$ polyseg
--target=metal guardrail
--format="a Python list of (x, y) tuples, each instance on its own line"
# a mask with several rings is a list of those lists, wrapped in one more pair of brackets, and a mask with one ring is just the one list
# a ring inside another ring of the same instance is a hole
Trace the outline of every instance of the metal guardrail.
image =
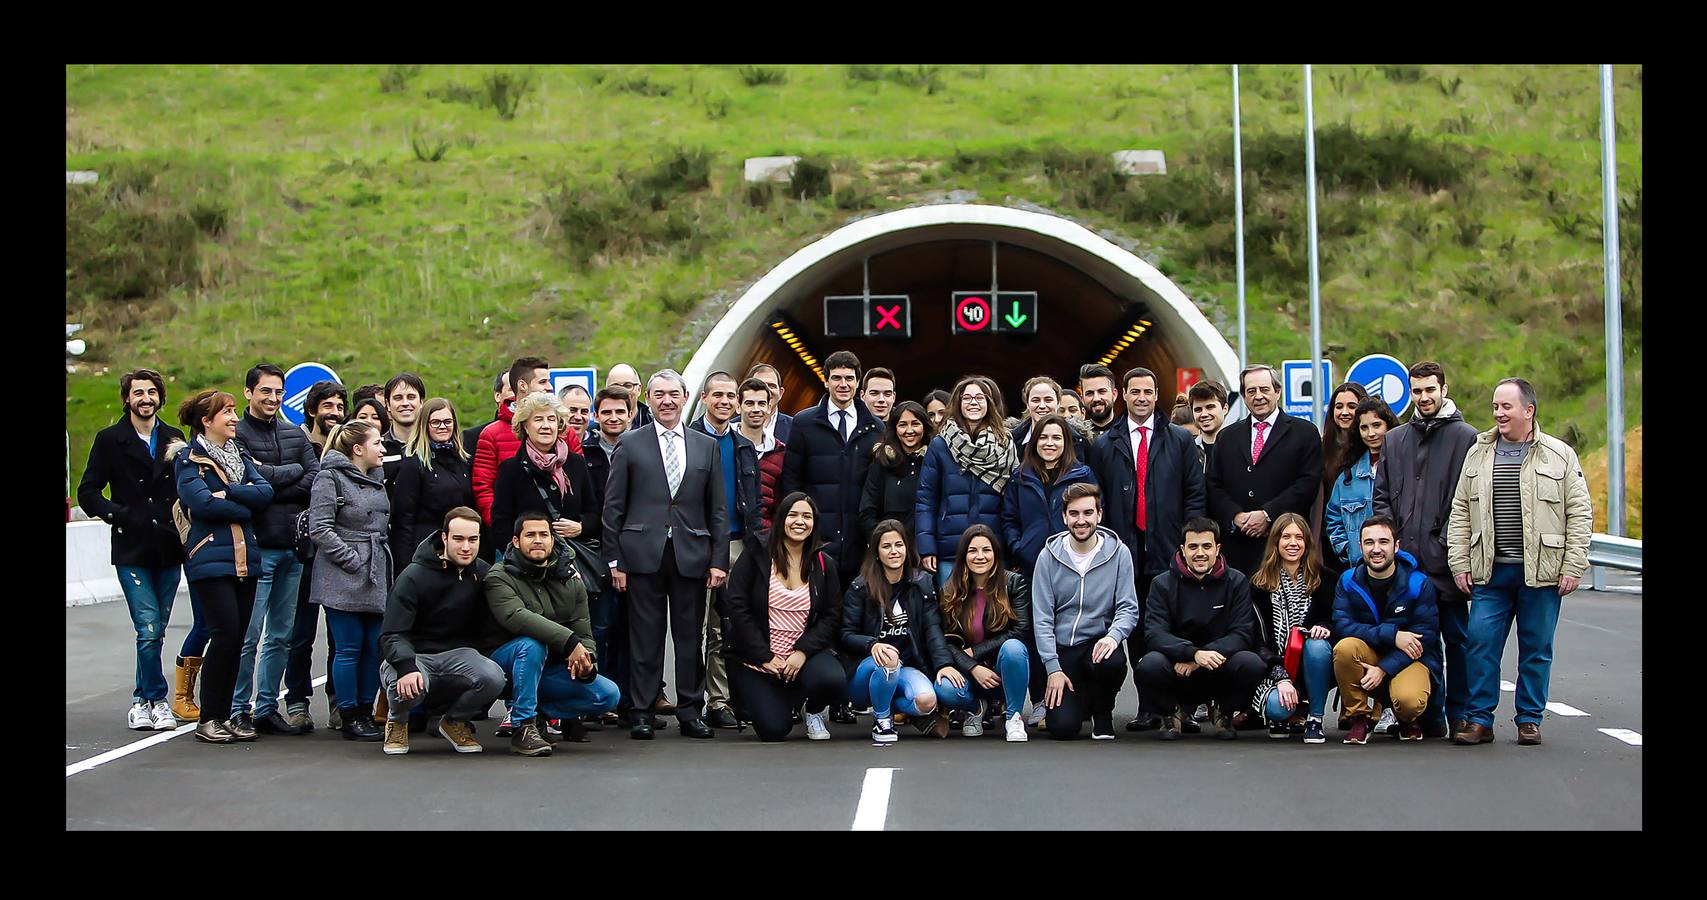
[(1640, 573), (1642, 569), (1642, 541), (1599, 533), (1594, 533), (1591, 537), (1589, 556), (1590, 568), (1590, 587), (1597, 592), (1640, 593), (1640, 587), (1608, 587), (1606, 575), (1608, 569), (1618, 569)]
[(1643, 568), (1642, 559), (1642, 541), (1638, 540), (1597, 533), (1591, 536), (1589, 559), (1591, 565), (1641, 572)]

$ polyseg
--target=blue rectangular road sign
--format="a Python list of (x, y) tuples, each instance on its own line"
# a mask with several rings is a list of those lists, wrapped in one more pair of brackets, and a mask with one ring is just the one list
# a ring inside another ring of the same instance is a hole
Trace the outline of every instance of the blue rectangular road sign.
[(558, 367), (549, 369), (553, 394), (559, 394), (568, 384), (577, 383), (586, 389), (590, 397), (597, 393), (596, 367)]
[[(1283, 408), (1286, 414), (1311, 420), (1315, 425), (1312, 415), (1312, 392), (1315, 388), (1309, 373), (1310, 360), (1285, 360), (1281, 367), (1282, 380)], [(1323, 390), (1332, 390), (1332, 361), (1323, 359), (1321, 365), (1319, 384), (1323, 385)], [(1324, 411), (1329, 398), (1323, 398)]]

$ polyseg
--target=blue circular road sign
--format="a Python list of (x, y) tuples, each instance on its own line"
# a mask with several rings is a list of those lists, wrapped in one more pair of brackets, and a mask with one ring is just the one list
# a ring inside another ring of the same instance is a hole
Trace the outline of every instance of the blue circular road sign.
[(1393, 356), (1385, 354), (1370, 354), (1356, 361), (1348, 371), (1346, 380), (1364, 385), (1372, 396), (1379, 397), (1387, 403), (1396, 417), (1403, 417), (1411, 404), (1409, 385), (1408, 367)]
[(327, 366), (317, 362), (303, 362), (291, 368), (286, 374), (284, 380), (285, 398), (280, 410), (288, 421), (295, 425), (301, 426), (305, 420), (304, 407), (309, 390), (316, 383), (322, 381), (341, 381), (336, 373)]

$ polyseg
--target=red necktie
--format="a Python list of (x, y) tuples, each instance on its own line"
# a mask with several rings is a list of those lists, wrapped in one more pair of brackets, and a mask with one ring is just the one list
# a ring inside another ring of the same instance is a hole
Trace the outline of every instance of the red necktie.
[(1135, 520), (1136, 528), (1142, 532), (1146, 527), (1146, 507), (1145, 486), (1147, 471), (1147, 426), (1139, 426), (1140, 438), (1136, 453), (1135, 472), (1136, 478), (1135, 505), (1136, 511)]
[(1257, 463), (1264, 446), (1264, 434), (1266, 429), (1270, 424), (1260, 421), (1255, 423), (1256, 435), (1253, 445), (1252, 452), (1252, 461), (1253, 465)]

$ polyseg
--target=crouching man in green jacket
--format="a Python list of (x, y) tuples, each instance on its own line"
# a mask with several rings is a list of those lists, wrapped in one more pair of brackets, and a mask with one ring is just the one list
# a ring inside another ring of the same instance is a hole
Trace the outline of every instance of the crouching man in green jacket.
[(616, 709), (621, 693), (613, 681), (597, 673), (595, 644), (591, 626), (587, 590), (576, 568), (571, 547), (557, 545), (547, 514), (523, 513), (516, 518), (511, 545), (485, 579), (484, 590), (492, 618), (482, 642), (482, 651), (506, 671), (513, 696), (511, 753), (527, 756), (550, 756), (552, 746), (542, 737), (547, 719), (561, 719), (567, 725), (586, 715), (598, 715)]

